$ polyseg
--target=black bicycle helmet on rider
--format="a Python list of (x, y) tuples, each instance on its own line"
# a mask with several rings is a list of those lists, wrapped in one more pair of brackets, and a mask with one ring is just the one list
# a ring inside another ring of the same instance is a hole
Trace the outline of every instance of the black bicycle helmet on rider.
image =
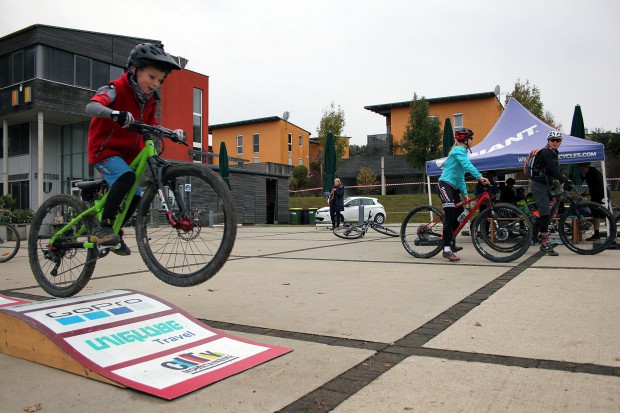
[(169, 74), (173, 70), (181, 70), (182, 68), (172, 55), (168, 54), (164, 49), (163, 44), (141, 43), (134, 47), (129, 56), (127, 63), (127, 69), (133, 66), (138, 69), (148, 66), (155, 67)]
[(467, 128), (459, 128), (455, 130), (455, 140), (456, 140), (461, 143), (466, 142), (470, 139), (474, 140), (473, 139), (474, 133), (471, 129)]

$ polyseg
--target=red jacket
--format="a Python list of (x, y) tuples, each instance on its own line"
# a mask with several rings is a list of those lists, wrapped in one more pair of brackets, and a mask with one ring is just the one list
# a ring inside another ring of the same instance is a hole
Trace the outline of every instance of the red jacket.
[[(88, 164), (95, 164), (111, 156), (121, 156), (129, 165), (145, 145), (141, 136), (135, 133), (130, 133), (111, 119), (95, 117), (91, 121), (89, 129), (88, 150)], [(109, 82), (116, 90), (116, 97), (113, 103), (107, 93), (98, 93), (90, 100), (98, 102), (114, 110), (131, 112), (135, 119), (148, 124), (157, 125), (156, 112), (158, 98), (155, 93), (146, 103), (142, 109), (139, 104), (135, 92), (129, 83), (128, 73), (124, 73), (120, 78)]]

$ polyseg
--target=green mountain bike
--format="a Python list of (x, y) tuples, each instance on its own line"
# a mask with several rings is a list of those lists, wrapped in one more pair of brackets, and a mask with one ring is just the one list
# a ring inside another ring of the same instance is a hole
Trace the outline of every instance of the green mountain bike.
[[(151, 272), (162, 281), (175, 286), (186, 287), (206, 282), (221, 269), (229, 256), (234, 244), (237, 228), (237, 219), (234, 200), (229, 189), (217, 173), (200, 164), (173, 164), (159, 157), (156, 147), (165, 138), (184, 144), (170, 129), (136, 122), (130, 128), (143, 136), (145, 146), (130, 166), (136, 173), (136, 181), (124, 201), (113, 225), (114, 232), (118, 233), (125, 219), (129, 204), (138, 186), (145, 190), (136, 212), (135, 221), (136, 242), (142, 259)], [(91, 279), (97, 260), (106, 256), (112, 247), (95, 244), (90, 241), (90, 236), (100, 219), (108, 191), (105, 181), (87, 182), (82, 187), (82, 200), (72, 195), (55, 195), (44, 202), (34, 215), (28, 241), (29, 262), (38, 284), (49, 294), (58, 297), (70, 297), (81, 291)], [(196, 220), (196, 211), (204, 211), (205, 217)]]

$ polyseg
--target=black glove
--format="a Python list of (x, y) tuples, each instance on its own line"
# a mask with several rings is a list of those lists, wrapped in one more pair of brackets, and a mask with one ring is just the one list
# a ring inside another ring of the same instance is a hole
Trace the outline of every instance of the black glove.
[(570, 191), (574, 188), (574, 184), (569, 180), (563, 184), (563, 189), (566, 191)]
[(122, 111), (112, 111), (111, 115), (111, 119), (122, 127), (124, 128), (129, 126), (134, 122), (134, 118), (132, 114), (130, 112)]

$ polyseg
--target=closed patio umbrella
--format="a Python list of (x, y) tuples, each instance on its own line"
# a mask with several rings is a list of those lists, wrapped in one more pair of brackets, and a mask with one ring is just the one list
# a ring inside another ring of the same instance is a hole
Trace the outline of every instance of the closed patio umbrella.
[(324, 194), (329, 192), (333, 186), (336, 175), (336, 153), (335, 142), (334, 137), (332, 132), (328, 132), (324, 150), (324, 185), (323, 190)]
[[(574, 111), (571, 127), (570, 135), (574, 137), (585, 139), (585, 130), (583, 118), (581, 109), (580, 105), (576, 105)], [(580, 185), (582, 180), (578, 164), (572, 164), (570, 168), (569, 177), (576, 185)]]
[(443, 133), (443, 156), (446, 157), (448, 156), (451, 149), (454, 144), (454, 134), (450, 118), (446, 118)]
[(219, 159), (219, 169), (220, 175), (227, 185), (230, 190), (231, 188), (229, 180), (229, 163), (226, 146), (224, 141), (222, 141), (220, 146)]

